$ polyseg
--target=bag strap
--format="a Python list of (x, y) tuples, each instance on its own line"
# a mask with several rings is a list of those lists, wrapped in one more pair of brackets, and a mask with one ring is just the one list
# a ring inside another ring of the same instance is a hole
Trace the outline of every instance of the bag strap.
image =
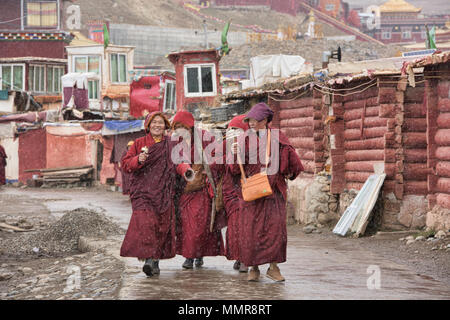
[[(267, 131), (268, 131), (267, 137), (266, 154), (266, 172), (268, 167), (270, 157), (271, 145), (271, 131), (268, 127)], [(242, 179), (243, 177), (244, 182), (246, 182), (246, 177), (245, 172), (243, 167), (241, 158), (240, 157), (240, 153), (237, 154), (237, 160), (240, 168)]]

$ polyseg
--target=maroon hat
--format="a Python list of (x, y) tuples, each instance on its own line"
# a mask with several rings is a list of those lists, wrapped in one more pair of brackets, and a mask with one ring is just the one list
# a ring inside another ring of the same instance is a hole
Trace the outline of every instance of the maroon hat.
[(267, 118), (267, 121), (270, 122), (272, 121), (274, 113), (266, 103), (262, 102), (259, 103), (253, 106), (244, 119), (245, 122), (248, 122), (250, 118), (254, 119), (258, 121), (261, 121)]
[(189, 128), (195, 127), (194, 126), (194, 119), (193, 115), (189, 112), (184, 110), (181, 110), (176, 113), (172, 121), (172, 127), (174, 127), (176, 123), (180, 123), (185, 126)]

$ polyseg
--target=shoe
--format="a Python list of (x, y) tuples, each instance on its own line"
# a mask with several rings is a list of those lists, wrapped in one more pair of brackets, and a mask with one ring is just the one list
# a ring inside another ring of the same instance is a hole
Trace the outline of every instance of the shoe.
[(242, 273), (247, 273), (248, 271), (248, 267), (246, 266), (242, 263), (240, 263), (240, 265), (239, 272)]
[(273, 267), (272, 268), (270, 267), (268, 268), (267, 273), (266, 275), (271, 279), (277, 282), (281, 282), (285, 281), (285, 278), (281, 275), (280, 270), (277, 265)]
[(255, 282), (253, 281), (258, 281), (260, 276), (260, 272), (259, 269), (251, 268), (249, 272), (247, 280), (250, 281)]
[(159, 264), (159, 260), (153, 260), (152, 267), (152, 273), (155, 274), (160, 274)]
[(233, 269), (235, 270), (239, 270), (240, 269), (240, 265), (241, 265), (239, 261), (237, 259), (233, 265)]
[(143, 272), (149, 277), (153, 276), (152, 267), (153, 262), (152, 259), (146, 259), (145, 263), (143, 267)]
[(188, 269), (192, 269), (193, 267), (193, 265), (194, 259), (188, 259), (190, 258), (186, 259), (182, 266), (183, 268)]
[(198, 267), (202, 267), (204, 263), (203, 258), (198, 258), (196, 259), (195, 260), (195, 266)]

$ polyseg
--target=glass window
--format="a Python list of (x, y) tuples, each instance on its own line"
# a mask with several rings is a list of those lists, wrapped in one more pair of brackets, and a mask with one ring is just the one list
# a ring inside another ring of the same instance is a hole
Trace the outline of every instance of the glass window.
[(214, 91), (213, 88), (212, 68), (210, 67), (201, 67), (202, 83), (202, 92), (209, 92), (209, 93)]
[(215, 81), (215, 69), (214, 65), (190, 65), (185, 68), (186, 73), (185, 80), (185, 86), (187, 87), (186, 96), (200, 96), (204, 95), (208, 96), (212, 95), (216, 92)]
[(11, 82), (12, 76), (12, 66), (2, 66), (2, 88), (6, 90), (12, 90), (12, 80)]
[(48, 66), (47, 69), (47, 92), (52, 93), (60, 93), (61, 91), (61, 78), (64, 72), (64, 68), (63, 67), (55, 66)]
[(31, 28), (31, 27), (58, 28), (58, 7), (57, 0), (47, 0), (43, 1), (35, 0), (26, 0), (25, 3), (24, 10), (25, 10), (24, 14), (26, 17), (26, 25)]
[(111, 59), (111, 82), (114, 83), (127, 83), (127, 79), (126, 72), (127, 74), (126, 55), (124, 54), (115, 54), (115, 53), (110, 55)]
[(164, 111), (169, 110), (175, 110), (176, 108), (176, 86), (174, 81), (167, 80), (166, 83), (165, 97), (164, 104)]
[(99, 80), (89, 80), (88, 83), (88, 95), (89, 99), (99, 100)]
[(87, 57), (75, 57), (74, 62), (74, 69), (76, 73), (82, 73), (87, 72)]
[(30, 66), (29, 83), (29, 89), (33, 92), (38, 92), (42, 93), (45, 92), (45, 66)]
[(89, 56), (88, 59), (88, 72), (92, 72), (98, 74), (99, 76), (100, 72), (100, 57), (98, 56)]
[(190, 93), (199, 93), (200, 91), (199, 87), (198, 74), (198, 68), (196, 67), (194, 68), (187, 68), (187, 92)]

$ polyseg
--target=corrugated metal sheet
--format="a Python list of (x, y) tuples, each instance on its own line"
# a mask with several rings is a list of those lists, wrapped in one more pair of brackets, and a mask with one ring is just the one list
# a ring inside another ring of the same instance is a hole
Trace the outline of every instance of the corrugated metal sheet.
[(349, 231), (356, 236), (363, 234), (367, 225), (368, 219), (373, 208), (377, 200), (379, 192), (383, 184), (386, 174), (374, 174), (369, 177), (350, 206), (346, 210), (332, 232), (345, 237)]

